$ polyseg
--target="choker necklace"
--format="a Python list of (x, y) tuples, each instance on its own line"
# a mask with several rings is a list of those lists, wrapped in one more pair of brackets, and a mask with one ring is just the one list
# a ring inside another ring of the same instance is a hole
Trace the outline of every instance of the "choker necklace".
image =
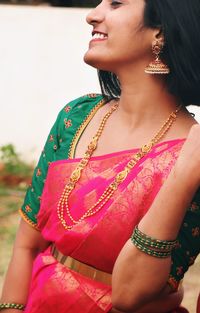
[[(60, 221), (66, 230), (72, 229), (76, 225), (82, 222), (86, 218), (94, 215), (102, 209), (102, 208), (114, 194), (120, 184), (125, 180), (127, 176), (138, 162), (148, 153), (150, 152), (152, 148), (169, 130), (176, 119), (177, 115), (181, 108), (181, 106), (178, 107), (176, 111), (172, 112), (156, 134), (150, 141), (148, 144), (143, 145), (139, 152), (135, 153), (131, 159), (127, 164), (123, 170), (116, 175), (113, 180), (105, 190), (95, 204), (88, 209), (78, 220), (75, 220), (72, 215), (69, 207), (68, 200), (70, 195), (75, 188), (78, 181), (80, 180), (82, 172), (87, 165), (93, 153), (97, 147), (99, 139), (102, 133), (106, 123), (111, 114), (117, 109), (119, 103), (115, 103), (111, 108), (105, 115), (102, 120), (98, 130), (96, 134), (93, 138), (89, 145), (83, 157), (71, 175), (68, 182), (65, 186), (61, 196), (58, 203), (57, 210), (57, 214)], [(64, 217), (65, 213), (71, 221), (72, 225), (68, 225)]]

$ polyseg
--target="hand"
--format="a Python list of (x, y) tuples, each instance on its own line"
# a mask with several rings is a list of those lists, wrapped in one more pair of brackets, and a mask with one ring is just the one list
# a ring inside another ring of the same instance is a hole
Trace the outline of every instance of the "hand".
[(194, 187), (198, 188), (200, 184), (200, 124), (196, 124), (192, 126), (187, 138), (182, 148), (179, 156), (175, 165), (175, 175), (179, 175), (182, 173), (186, 179), (192, 179), (191, 183), (193, 183)]

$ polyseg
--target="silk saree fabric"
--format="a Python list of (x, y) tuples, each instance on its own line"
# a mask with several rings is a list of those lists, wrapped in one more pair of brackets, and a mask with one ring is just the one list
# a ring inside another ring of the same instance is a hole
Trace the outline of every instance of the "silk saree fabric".
[[(72, 138), (78, 139), (78, 133), (72, 130), (73, 125), (80, 128), (80, 110), (86, 105), (83, 121), (87, 119), (93, 109), (102, 99), (93, 95), (77, 101), (73, 110), (73, 105), (67, 105), (60, 115), (52, 129), (37, 167), (34, 174), (32, 185), (29, 189), (21, 213), (25, 220), (38, 229), (46, 240), (55, 244), (62, 253), (105, 272), (111, 273), (116, 259), (125, 242), (130, 238), (134, 227), (147, 212), (175, 163), (185, 139), (173, 140), (157, 144), (148, 155), (139, 161), (127, 178), (120, 186), (108, 203), (96, 214), (86, 219), (69, 230), (64, 229), (57, 216), (57, 205), (65, 185), (71, 173), (75, 168), (79, 159), (69, 158), (69, 150), (73, 147)], [(94, 281), (71, 270), (59, 263), (51, 256), (50, 247), (36, 258), (34, 265), (29, 298), (25, 313), (65, 312), (76, 313), (109, 312), (111, 308), (111, 287), (102, 283)], [(98, 199), (116, 174), (121, 171), (138, 148), (97, 157), (92, 157), (75, 189), (70, 196), (69, 203), (73, 217), (78, 220)], [(199, 204), (199, 193), (197, 193), (186, 215), (179, 234), (177, 248), (173, 251), (171, 272), (168, 282), (175, 290), (184, 273), (193, 262), (199, 251), (199, 223), (196, 217), (200, 215)], [(66, 221), (70, 226), (71, 222), (65, 214)], [(63, 112), (72, 114), (63, 117)]]

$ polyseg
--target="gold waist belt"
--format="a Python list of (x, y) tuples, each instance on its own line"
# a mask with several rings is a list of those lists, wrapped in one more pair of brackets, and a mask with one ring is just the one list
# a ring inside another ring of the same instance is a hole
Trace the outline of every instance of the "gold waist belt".
[(60, 263), (74, 271), (79, 273), (89, 278), (105, 284), (111, 285), (111, 274), (98, 270), (91, 266), (81, 262), (77, 260), (72, 258), (73, 257), (63, 255), (55, 246), (56, 245), (52, 245), (51, 249), (51, 253), (54, 258)]

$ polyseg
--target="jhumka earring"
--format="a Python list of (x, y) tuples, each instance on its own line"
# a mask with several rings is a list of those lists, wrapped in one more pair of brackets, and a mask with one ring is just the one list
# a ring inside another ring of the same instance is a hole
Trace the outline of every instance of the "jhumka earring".
[(156, 41), (152, 46), (152, 51), (155, 57), (155, 58), (145, 69), (145, 73), (150, 74), (169, 74), (170, 72), (170, 70), (168, 66), (164, 63), (163, 62), (160, 58), (160, 54), (163, 48), (163, 43), (161, 43), (158, 41)]

